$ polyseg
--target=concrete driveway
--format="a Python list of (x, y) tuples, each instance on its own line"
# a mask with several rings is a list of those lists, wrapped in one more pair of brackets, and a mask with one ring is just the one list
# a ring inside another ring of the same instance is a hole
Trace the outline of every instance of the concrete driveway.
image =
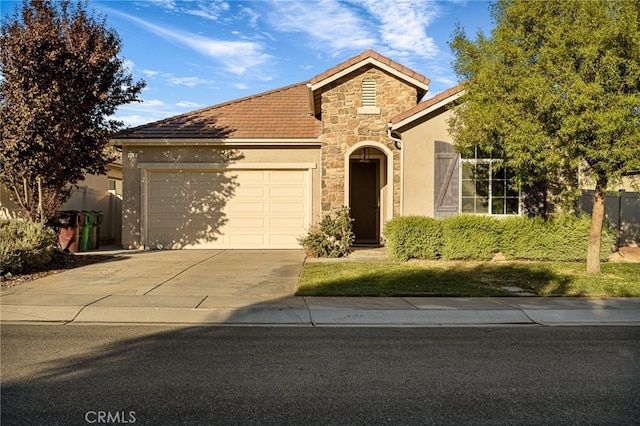
[[(281, 301), (290, 301), (295, 292), (306, 254), (301, 250), (181, 250), (177, 251), (122, 251), (113, 260), (67, 271), (7, 289), (2, 291), (3, 320), (10, 319), (30, 321), (42, 317), (55, 321), (73, 320), (79, 312), (88, 307), (101, 308), (193, 308), (210, 309), (246, 307)], [(104, 311), (107, 316), (115, 313), (112, 309)]]
[(63, 294), (155, 295), (172, 296), (206, 296), (276, 298), (292, 296), (295, 291), (305, 257), (304, 252), (296, 250), (182, 250), (178, 251), (142, 251), (122, 252), (109, 261), (63, 272), (12, 288), (13, 292), (36, 294), (54, 293)]

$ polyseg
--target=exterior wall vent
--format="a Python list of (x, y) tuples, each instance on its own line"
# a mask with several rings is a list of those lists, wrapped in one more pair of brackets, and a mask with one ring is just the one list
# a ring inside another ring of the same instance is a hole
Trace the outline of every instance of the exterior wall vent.
[(362, 82), (362, 107), (358, 108), (358, 114), (380, 114), (380, 108), (376, 104), (376, 99), (377, 95), (376, 90), (376, 84), (375, 80), (371, 79), (364, 79)]

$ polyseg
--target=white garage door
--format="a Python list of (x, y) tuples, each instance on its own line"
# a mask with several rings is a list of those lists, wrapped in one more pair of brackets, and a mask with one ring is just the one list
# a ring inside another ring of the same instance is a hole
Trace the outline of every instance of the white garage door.
[(151, 248), (239, 248), (247, 249), (260, 248), (300, 248), (296, 238), (306, 233), (309, 209), (309, 190), (306, 170), (236, 170), (232, 171), (153, 171), (148, 174), (146, 220), (146, 245)]

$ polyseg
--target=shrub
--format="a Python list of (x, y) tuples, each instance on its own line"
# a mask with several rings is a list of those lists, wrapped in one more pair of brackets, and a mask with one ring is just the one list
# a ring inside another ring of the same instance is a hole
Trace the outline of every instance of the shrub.
[(411, 258), (424, 259), (437, 259), (440, 255), (442, 243), (442, 231), (441, 222), (434, 218), (419, 216), (400, 216), (392, 219), (385, 224), (384, 235), (389, 255), (391, 259), (396, 260), (405, 261)]
[[(588, 215), (573, 216), (564, 214), (555, 216), (547, 220), (540, 218), (512, 217), (504, 220), (504, 227), (502, 235), (501, 250), (507, 259), (551, 260), (556, 261), (585, 261), (586, 257), (591, 219)], [(603, 260), (608, 258), (616, 235), (609, 227), (605, 225), (602, 236), (600, 256)]]
[(56, 234), (52, 229), (43, 225), (36, 223), (17, 220), (0, 220), (0, 269), (14, 274), (22, 272), (23, 268), (37, 266), (46, 264), (50, 262), (56, 239)]
[(502, 229), (501, 221), (489, 216), (462, 215), (447, 218), (442, 220), (442, 257), (447, 260), (462, 259), (475, 259), (488, 260), (492, 258), (494, 254), (500, 250), (500, 245)]
[[(507, 259), (566, 261), (586, 261), (588, 238), (591, 220), (590, 216), (557, 215), (550, 219), (519, 217), (498, 218), (487, 216), (461, 215), (439, 221), (432, 218), (416, 216), (398, 217), (387, 222), (384, 232), (390, 257), (395, 260), (407, 260), (411, 258), (432, 259), (441, 257), (448, 260), (461, 259), (488, 260), (497, 252), (502, 252)], [(600, 257), (604, 260), (610, 256), (616, 233), (606, 224), (602, 235)]]
[(349, 207), (343, 207), (334, 215), (328, 214), (321, 220), (319, 224), (313, 226), (307, 235), (298, 239), (298, 241), (305, 249), (309, 255), (316, 257), (327, 257), (334, 258), (346, 256), (350, 251), (350, 247), (355, 238), (352, 225), (352, 220), (349, 215)]

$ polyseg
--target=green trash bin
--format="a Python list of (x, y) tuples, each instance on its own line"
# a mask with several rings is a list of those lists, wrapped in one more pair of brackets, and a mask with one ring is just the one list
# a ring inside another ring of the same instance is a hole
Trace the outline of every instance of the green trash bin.
[(103, 221), (103, 216), (101, 212), (97, 211), (93, 211), (95, 218), (91, 232), (90, 245), (90, 250), (96, 250), (99, 248), (100, 230), (101, 225)]
[(91, 237), (93, 228), (96, 222), (96, 212), (90, 211), (86, 211), (84, 212), (86, 219), (82, 227), (82, 231), (80, 245), (80, 251), (89, 251), (91, 248)]

